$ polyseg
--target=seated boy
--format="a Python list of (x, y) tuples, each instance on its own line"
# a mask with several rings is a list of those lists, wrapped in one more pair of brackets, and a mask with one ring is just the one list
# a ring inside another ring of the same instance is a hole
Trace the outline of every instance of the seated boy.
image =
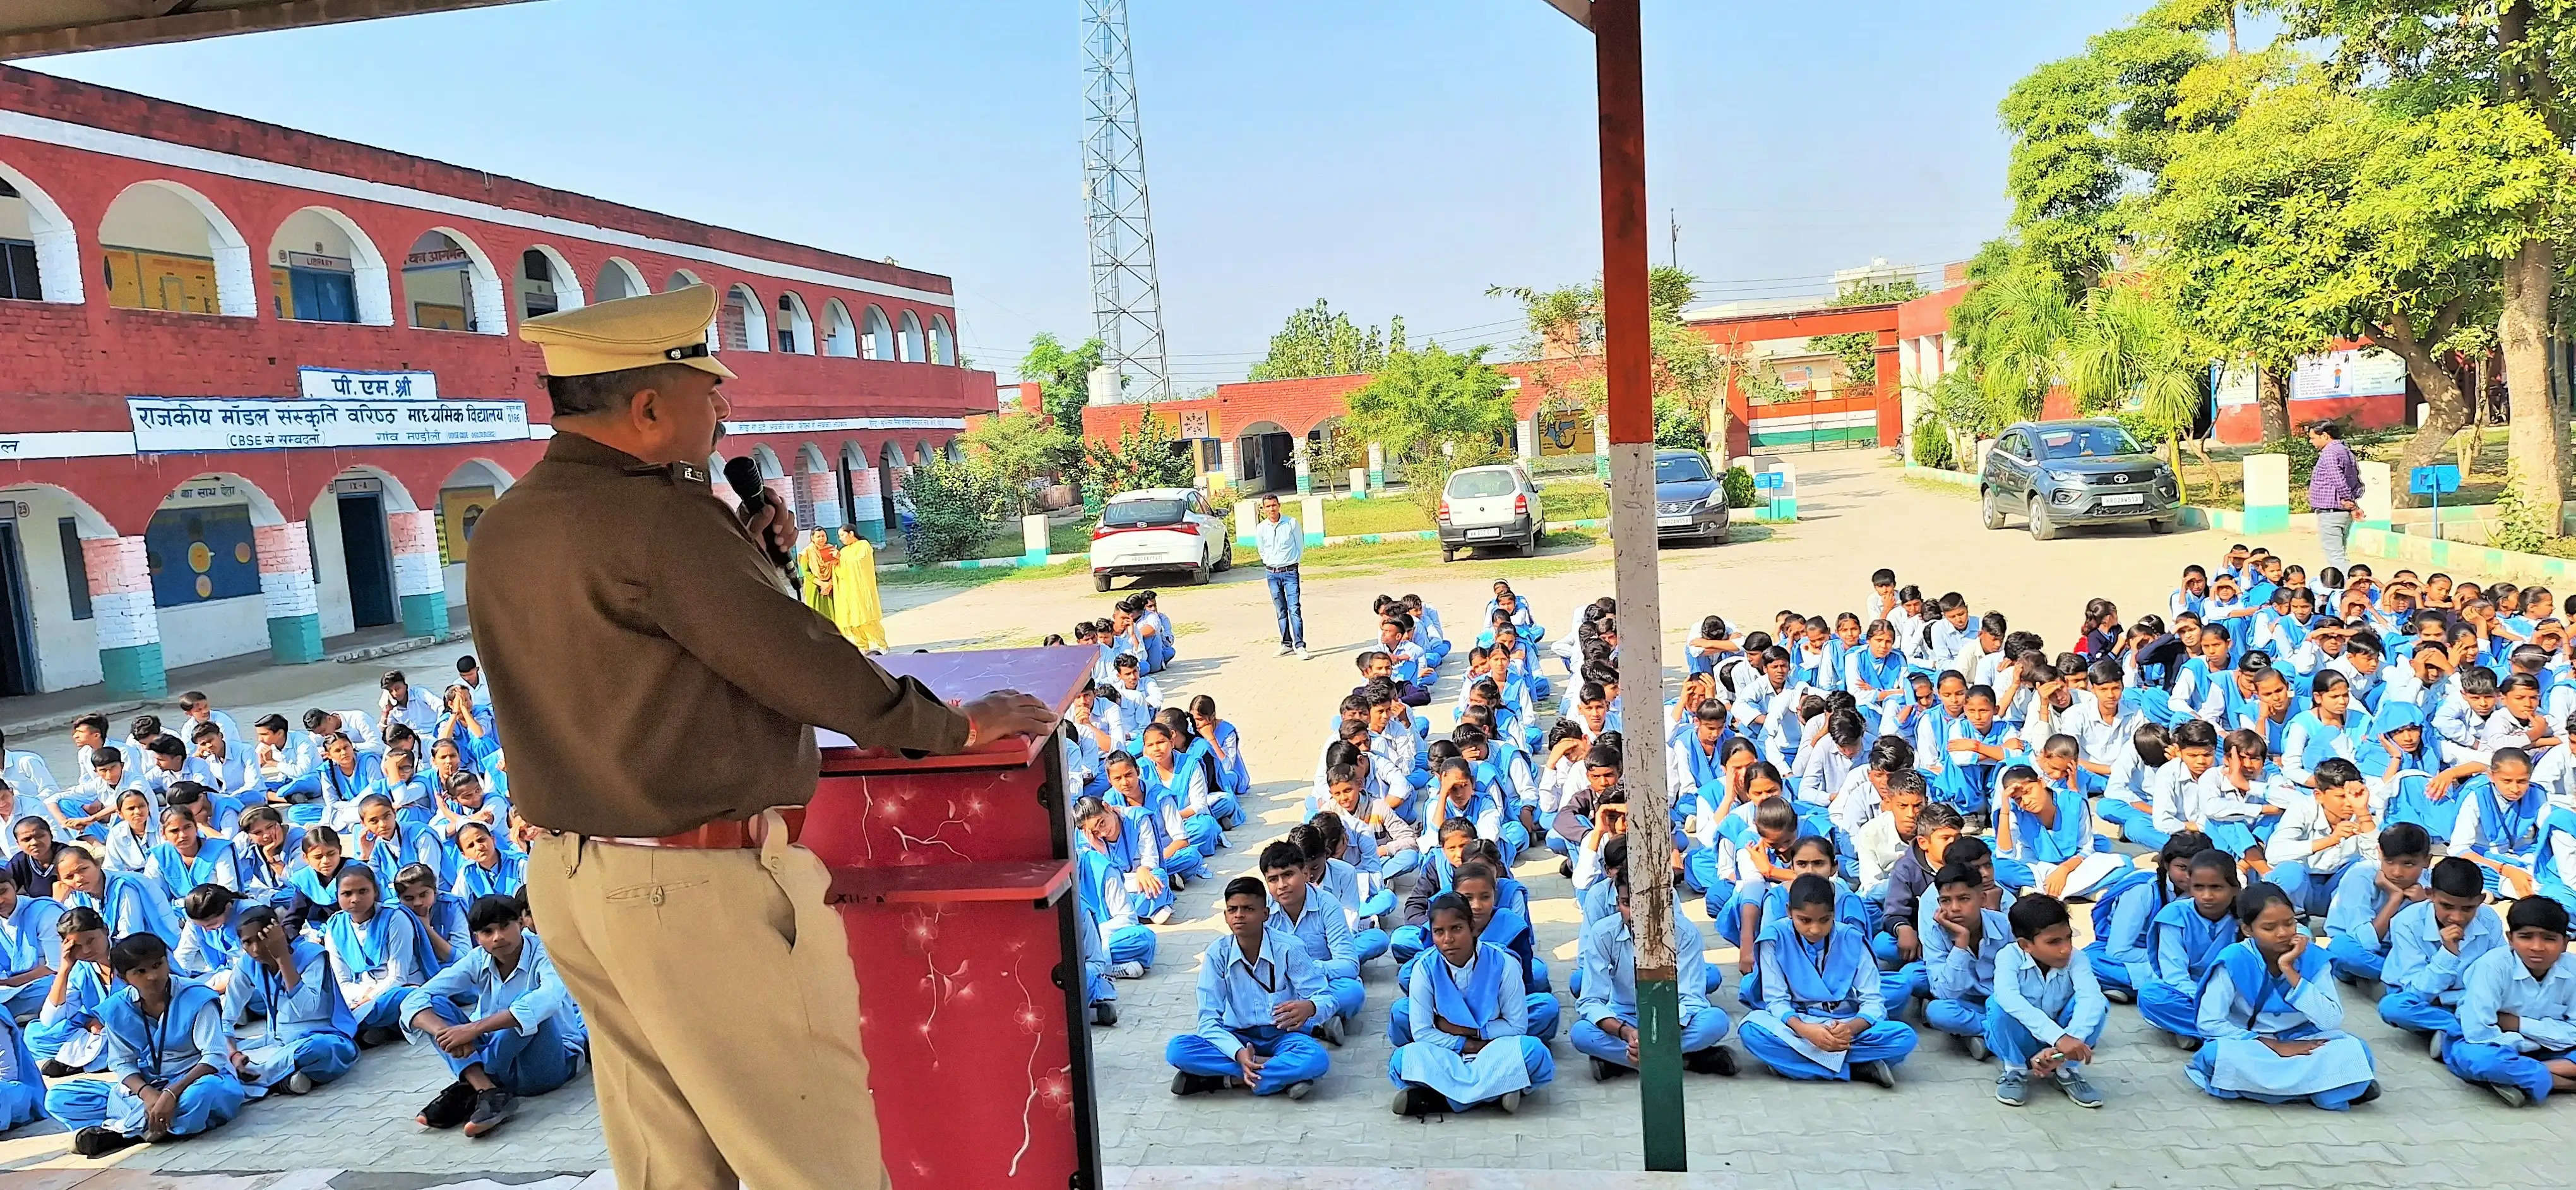
[(2487, 909), (2482, 873), (2477, 865), (2461, 857), (2449, 857), (2433, 865), (2427, 897), (2410, 900), (2393, 918), (2385, 932), (2390, 948), (2380, 977), (2388, 989), (2380, 1001), (2380, 1017), (2391, 1025), (2430, 1036), (2428, 1046), (2438, 1061), (2446, 1044), (2461, 1032), (2458, 1010), (2464, 996), (2466, 971), (2482, 954), (2505, 946), (2505, 930), (2497, 915)]
[(1389, 1058), (1389, 1077), (1397, 1089), (1393, 1111), (1403, 1117), (1443, 1110), (1461, 1112), (1490, 1101), (1507, 1114), (1515, 1113), (1524, 1094), (1553, 1080), (1553, 1062), (1543, 1042), (1528, 1034), (1527, 1006), (1519, 961), (1503, 948), (1479, 940), (1471, 908), (1454, 892), (1434, 896), (1428, 909), (1434, 950), (1430, 960), (1415, 964), (1408, 986), (1409, 1018), (1419, 1024), (1412, 1040), (1396, 1048)]
[(2203, 1040), (2197, 1023), (2201, 988), (2218, 953), (2240, 938), (2233, 909), (2239, 889), (2239, 871), (2236, 859), (2214, 845), (2188, 860), (2187, 899), (2173, 901), (2158, 912), (2150, 927), (2149, 952), (2153, 960), (2146, 985), (2138, 989), (2138, 1006), (2147, 1023), (2167, 1033), (2181, 1049), (2198, 1050)]
[(301, 1095), (346, 1073), (358, 1059), (357, 1022), (332, 977), (327, 950), (287, 929), (272, 906), (254, 903), (241, 911), (234, 924), (242, 942), (222, 998), (225, 1019), (236, 1026), (258, 1019), (261, 1032), (233, 1054), (232, 1068), (244, 1086)]
[(75, 1080), (54, 1084), (46, 1097), (46, 1112), (72, 1130), (71, 1151), (83, 1157), (97, 1157), (131, 1145), (196, 1135), (229, 1121), (240, 1112), (247, 1093), (234, 1074), (232, 1045), (215, 992), (201, 983), (171, 975), (168, 944), (156, 934), (137, 933), (118, 939), (108, 952), (109, 967), (124, 985), (99, 1008), (111, 1081)]
[(2421, 879), (2431, 863), (2431, 837), (2424, 827), (2412, 822), (2398, 822), (2379, 830), (2377, 859), (2361, 858), (2347, 865), (2337, 881), (2325, 920), (2328, 957), (2339, 980), (2383, 980), (2382, 968), (2390, 949), (2389, 927), (2400, 912), (2429, 895)]
[[(1637, 1070), (1639, 1037), (1632, 903), (1625, 836), (1611, 839), (1603, 848), (1616, 912), (1602, 915), (1584, 927), (1579, 945), (1580, 992), (1570, 1039), (1577, 1050), (1587, 1055), (1596, 1082)], [(1681, 1047), (1686, 1070), (1732, 1076), (1738, 1068), (1734, 1053), (1721, 1043), (1731, 1022), (1725, 1011), (1708, 1000), (1701, 935), (1676, 905), (1673, 915)]]
[(2448, 1046), (2442, 1060), (2455, 1075), (2486, 1087), (2509, 1105), (2518, 1107), (2576, 1087), (2576, 961), (2567, 956), (2569, 917), (2566, 907), (2549, 897), (2529, 897), (2515, 903), (2506, 920), (2508, 945), (2494, 949), (2470, 965), (2459, 1011), (2461, 1038)]
[(1856, 1076), (1888, 1089), (1894, 1087), (1894, 1067), (1914, 1050), (1918, 1040), (1912, 1028), (1888, 1018), (1878, 975), (1861, 932), (1836, 919), (1836, 889), (1822, 876), (1802, 875), (1789, 885), (1787, 917), (1768, 928), (1759, 942), (1759, 965), (1765, 1004), (1747, 1017), (1742, 1032), (1747, 1050), (1778, 1074), (1795, 1079), (1848, 1081)]
[(2107, 1018), (2107, 1004), (2089, 961), (2076, 961), (2069, 911), (2062, 901), (2042, 893), (2019, 899), (2007, 916), (2016, 943), (1998, 956), (1985, 1026), (1984, 1043), (2001, 1064), (1996, 1087), (1997, 1101), (2016, 1108), (2027, 1103), (2027, 1081), (2034, 1076), (2050, 1079), (2079, 1107), (2097, 1108), (2104, 1102), (2099, 1092), (2080, 1072), (2100, 1040)]
[(1338, 1046), (1347, 1028), (1355, 1024), (1365, 999), (1359, 975), (1359, 954), (1351, 935), (1344, 906), (1331, 892), (1310, 884), (1305, 852), (1295, 841), (1276, 840), (1264, 847), (1258, 860), (1268, 893), (1271, 928), (1304, 944), (1310, 959), (1327, 980), (1327, 1000), (1332, 1012), (1317, 1015), (1310, 1027), (1315, 1036)]
[(1284, 1094), (1291, 1099), (1303, 1099), (1329, 1067), (1327, 1052), (1305, 1030), (1327, 1001), (1328, 982), (1296, 938), (1269, 927), (1268, 899), (1261, 880), (1237, 876), (1224, 887), (1223, 915), (1228, 933), (1204, 950), (1197, 978), (1195, 1030), (1175, 1035), (1166, 1046), (1166, 1061), (1177, 1069), (1170, 1090), (1182, 1096), (1244, 1085), (1261, 1096)]
[(1925, 1022), (1935, 1029), (1963, 1039), (1972, 1059), (1982, 1061), (1987, 1055), (1984, 1040), (1986, 1004), (1995, 987), (1997, 956), (2012, 945), (2011, 923), (2004, 913), (1986, 907), (1984, 880), (1975, 868), (1954, 861), (1944, 865), (1934, 878), (1937, 900), (1931, 930), (1924, 932), (1926, 973), (1931, 997), (1925, 1008)]
[(437, 1049), (456, 1078), (415, 1117), (422, 1126), (441, 1129), (462, 1126), (466, 1136), (481, 1136), (499, 1127), (515, 1112), (516, 1098), (542, 1094), (562, 1086), (576, 1074), (587, 1046), (586, 1027), (538, 936), (526, 929), (525, 908), (517, 898), (497, 895), (478, 898), (467, 909), (476, 949), (411, 991), (402, 1009), (407, 1032)]
[(1307, 858), (1309, 885), (1330, 891), (1343, 906), (1362, 965), (1387, 953), (1391, 940), (1387, 931), (1376, 924), (1397, 905), (1393, 892), (1339, 855), (1349, 846), (1343, 817), (1328, 810), (1289, 830), (1287, 840), (1299, 846)]
[(2267, 878), (2290, 894), (2297, 910), (2312, 915), (2330, 912), (2333, 893), (2346, 867), (2376, 857), (2379, 824), (2369, 810), (2370, 792), (2356, 764), (2337, 755), (2316, 763), (2312, 771), (2314, 796), (2294, 800), (2263, 849), (2272, 867)]

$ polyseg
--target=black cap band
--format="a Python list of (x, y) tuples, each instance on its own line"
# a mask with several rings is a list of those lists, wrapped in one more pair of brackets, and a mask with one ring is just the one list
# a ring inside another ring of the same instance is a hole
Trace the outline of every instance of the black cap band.
[(695, 358), (703, 358), (712, 354), (709, 347), (704, 341), (695, 344), (667, 349), (662, 353), (667, 360), (675, 362)]

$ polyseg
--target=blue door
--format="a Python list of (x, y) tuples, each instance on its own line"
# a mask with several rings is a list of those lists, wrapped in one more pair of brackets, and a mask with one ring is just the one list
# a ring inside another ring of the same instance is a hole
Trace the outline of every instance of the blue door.
[(358, 629), (391, 624), (399, 619), (393, 591), (388, 531), (380, 493), (343, 493), (338, 496), (338, 511), (353, 624)]
[(353, 277), (347, 273), (297, 268), (289, 268), (289, 283), (297, 320), (355, 323)]

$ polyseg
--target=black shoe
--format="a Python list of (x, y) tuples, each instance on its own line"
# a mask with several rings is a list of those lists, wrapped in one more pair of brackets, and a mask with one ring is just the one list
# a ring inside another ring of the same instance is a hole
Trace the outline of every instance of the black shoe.
[(476, 1096), (471, 1113), (462, 1130), (467, 1137), (478, 1137), (494, 1131), (516, 1113), (516, 1097), (499, 1087), (480, 1091)]
[(1892, 1066), (1884, 1060), (1864, 1062), (1856, 1064), (1852, 1072), (1856, 1079), (1869, 1082), (1884, 1089), (1894, 1089), (1896, 1081)]
[(1204, 1076), (1176, 1071), (1170, 1086), (1171, 1093), (1176, 1096), (1187, 1096), (1221, 1090), (1227, 1086), (1227, 1080), (1219, 1076)]
[(1104, 1000), (1093, 1003), (1091, 1010), (1091, 1021), (1096, 1025), (1107, 1027), (1117, 1024), (1118, 1016), (1114, 1002)]
[(424, 1127), (443, 1130), (457, 1127), (468, 1120), (476, 1105), (476, 1094), (471, 1085), (460, 1078), (443, 1089), (416, 1117), (416, 1122)]
[(137, 1143), (136, 1138), (102, 1126), (84, 1127), (73, 1134), (70, 1144), (72, 1153), (87, 1158), (94, 1158), (118, 1151)]
[(1561, 861), (1559, 876), (1563, 878), (1571, 878), (1573, 871), (1573, 866), (1570, 858)]
[(1590, 1058), (1592, 1074), (1596, 1082), (1605, 1082), (1634, 1073), (1631, 1068), (1596, 1057)]
[(1684, 1068), (1694, 1073), (1731, 1077), (1738, 1073), (1738, 1059), (1728, 1047), (1719, 1044), (1708, 1049), (1683, 1055)]
[(402, 1033), (397, 1029), (379, 1026), (360, 1030), (356, 1039), (361, 1050), (374, 1048), (402, 1041)]
[(81, 1073), (80, 1069), (52, 1059), (48, 1059), (40, 1063), (39, 1071), (45, 1078), (66, 1078)]
[(1408, 1118), (1434, 1114), (1444, 1114), (1450, 1109), (1444, 1097), (1428, 1088), (1413, 1084), (1406, 1084), (1397, 1091), (1393, 1105), (1394, 1114)]
[(2362, 1092), (2350, 1102), (2355, 1106), (2370, 1103), (2380, 1098), (2381, 1093), (2379, 1085), (2374, 1081), (2367, 1084)]

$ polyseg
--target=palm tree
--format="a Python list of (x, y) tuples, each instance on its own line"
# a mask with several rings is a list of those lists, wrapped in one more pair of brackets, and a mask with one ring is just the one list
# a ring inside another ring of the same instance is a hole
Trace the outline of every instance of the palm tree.
[(2192, 425), (2204, 397), (2202, 385), (2209, 354), (2196, 348), (2169, 306), (2137, 283), (2119, 282), (2090, 292), (2063, 345), (2065, 378), (2080, 411), (2109, 413), (2124, 410), (2132, 399), (2138, 402), (2136, 416), (2160, 436), (2186, 502), (2191, 498), (2181, 465), (2180, 437)]
[(2047, 393), (2064, 376), (2063, 349), (2080, 321), (2058, 277), (2044, 269), (2017, 266), (1981, 284), (1960, 308), (1974, 323), (1972, 356), (1977, 366), (1978, 381), (1997, 426), (2039, 415)]

